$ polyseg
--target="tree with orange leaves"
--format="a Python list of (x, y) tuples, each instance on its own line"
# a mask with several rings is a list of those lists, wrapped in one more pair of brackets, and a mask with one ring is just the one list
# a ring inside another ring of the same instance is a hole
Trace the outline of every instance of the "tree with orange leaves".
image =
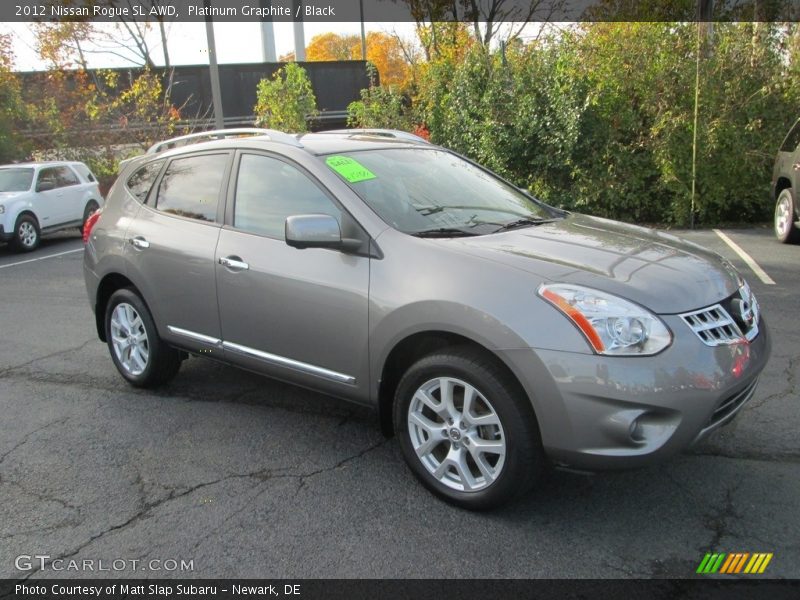
[[(405, 57), (402, 46), (397, 38), (382, 32), (369, 32), (366, 39), (367, 47), (367, 60), (373, 63), (377, 68), (382, 85), (393, 86), (403, 88), (408, 82), (410, 74), (410, 66)], [(330, 32), (314, 36), (306, 49), (306, 56), (308, 61), (362, 60), (360, 35), (342, 35)]]

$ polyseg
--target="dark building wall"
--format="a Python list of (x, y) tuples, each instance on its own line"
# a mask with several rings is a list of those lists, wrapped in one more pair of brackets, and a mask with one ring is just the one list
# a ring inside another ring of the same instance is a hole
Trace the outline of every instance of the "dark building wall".
[[(305, 62), (299, 63), (307, 70), (317, 101), (317, 105), (322, 117), (316, 127), (343, 126), (345, 118), (343, 114), (349, 103), (360, 98), (360, 90), (369, 86), (365, 61), (333, 61), (329, 62)], [(226, 120), (238, 119), (243, 121), (253, 118), (253, 108), (256, 102), (256, 87), (261, 79), (271, 77), (285, 63), (244, 63), (240, 64), (224, 64), (219, 66), (223, 111)], [(209, 65), (174, 66), (173, 76), (172, 103), (178, 107), (182, 107), (182, 114), (186, 119), (213, 117)], [(122, 68), (110, 70), (117, 71), (121, 82), (134, 80), (141, 69)], [(21, 73), (22, 79), (34, 80), (43, 74), (37, 73)], [(334, 113), (335, 119), (325, 119), (326, 113)]]

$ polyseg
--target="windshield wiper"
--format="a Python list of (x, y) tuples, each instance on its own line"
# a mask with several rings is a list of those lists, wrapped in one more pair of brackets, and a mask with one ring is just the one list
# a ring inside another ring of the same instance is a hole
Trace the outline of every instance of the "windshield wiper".
[(429, 237), (434, 238), (475, 236), (480, 234), (462, 229), (445, 227), (425, 230), (414, 232), (410, 234), (416, 237)]
[(523, 227), (539, 225), (554, 222), (560, 219), (555, 218), (547, 218), (535, 217), (524, 217), (504, 224), (495, 230), (495, 232), (506, 231), (512, 229)]

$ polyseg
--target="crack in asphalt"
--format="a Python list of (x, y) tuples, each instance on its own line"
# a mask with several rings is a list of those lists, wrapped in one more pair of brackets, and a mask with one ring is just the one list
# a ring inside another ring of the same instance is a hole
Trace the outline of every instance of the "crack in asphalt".
[(256, 485), (256, 489), (261, 488), (248, 500), (238, 509), (229, 514), (221, 523), (196, 541), (190, 551), (194, 551), (226, 525), (230, 521), (246, 510), (270, 488), (266, 485), (264, 485), (269, 479), (262, 481)]
[(63, 424), (70, 420), (72, 416), (68, 416), (57, 419), (39, 427), (36, 429), (24, 435), (22, 439), (9, 450), (2, 455), (0, 455), (0, 466), (5, 460), (5, 459), (29, 441), (31, 437), (37, 433), (55, 425)]
[(90, 338), (78, 346), (61, 350), (42, 356), (30, 360), (20, 364), (0, 369), (0, 378), (4, 378), (9, 374), (34, 364), (43, 360), (58, 357), (58, 356), (83, 350), (86, 346), (95, 341), (98, 338)]
[(71, 504), (60, 498), (44, 494), (26, 487), (17, 481), (11, 480), (4, 480), (0, 483), (8, 485), (14, 486), (21, 490), (25, 493), (36, 498), (38, 500), (44, 502), (52, 502), (60, 505), (64, 508), (75, 511), (79, 511), (81, 508)]
[[(138, 511), (125, 521), (93, 535), (87, 540), (72, 550), (48, 561), (65, 560), (74, 556), (97, 540), (126, 528), (145, 518), (150, 513), (167, 503), (187, 496), (201, 489), (234, 479), (241, 479), (254, 478), (260, 480), (260, 485), (272, 479), (290, 478), (299, 479), (298, 489), (295, 493), (294, 498), (305, 485), (307, 480), (324, 473), (334, 471), (391, 442), (388, 438), (364, 448), (356, 453), (341, 460), (332, 466), (322, 468), (302, 474), (296, 474), (288, 473), (289, 469), (261, 469), (253, 472), (227, 475), (216, 480), (200, 483), (181, 491), (173, 490), (165, 497), (152, 502), (145, 501)], [(25, 575), (21, 580), (27, 580), (41, 570), (40, 565)], [(140, 476), (134, 483), (143, 491), (143, 486), (136, 481), (142, 481)]]
[(712, 532), (712, 536), (711, 540), (707, 546), (701, 546), (697, 549), (701, 551), (712, 550), (718, 548), (722, 538), (728, 535), (727, 529), (728, 521), (739, 517), (733, 499), (733, 495), (739, 488), (739, 484), (726, 488), (724, 505), (715, 513), (708, 514), (703, 515), (703, 523), (705, 528)]
[(759, 408), (768, 402), (777, 399), (793, 395), (798, 396), (796, 373), (797, 367), (800, 366), (800, 355), (789, 357), (787, 366), (782, 372), (786, 377), (787, 387), (783, 390), (749, 403), (749, 409)]

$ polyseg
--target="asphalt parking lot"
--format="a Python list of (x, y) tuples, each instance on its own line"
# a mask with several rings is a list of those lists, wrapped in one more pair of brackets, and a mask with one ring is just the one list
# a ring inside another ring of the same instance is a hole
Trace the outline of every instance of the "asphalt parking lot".
[[(800, 370), (800, 246), (778, 245), (769, 229), (725, 230), (776, 283), (765, 285), (715, 231), (679, 233), (728, 257), (751, 282), (773, 333), (773, 355), (754, 398), (733, 423), (687, 454), (648, 469), (592, 475), (554, 471), (534, 494), (500, 511), (476, 515), (442, 504), (418, 485), (404, 464), (396, 441), (383, 438), (370, 412), (197, 357), (185, 362), (176, 380), (156, 393), (136, 390), (123, 383), (96, 334), (81, 275), (81, 243), (77, 232), (49, 238), (33, 255), (17, 255), (0, 245), (0, 577), (90, 577), (99, 573), (82, 571), (16, 570), (20, 555), (126, 563), (125, 570), (105, 572), (103, 576), (453, 578), (532, 577), (691, 577), (706, 551), (775, 553), (765, 576), (800, 578), (800, 418), (797, 411)], [(142, 571), (138, 565), (151, 561), (192, 561), (192, 571)]]

